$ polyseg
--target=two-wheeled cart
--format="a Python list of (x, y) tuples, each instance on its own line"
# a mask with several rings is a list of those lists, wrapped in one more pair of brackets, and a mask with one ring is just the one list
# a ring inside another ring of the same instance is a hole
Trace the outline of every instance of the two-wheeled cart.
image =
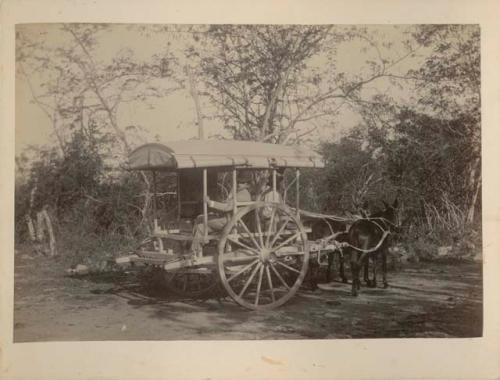
[[(304, 147), (290, 146), (242, 141), (189, 140), (158, 144), (148, 144), (138, 147), (129, 155), (129, 170), (152, 171), (153, 187), (153, 234), (127, 259), (131, 262), (154, 266), (162, 270), (168, 288), (177, 293), (196, 296), (204, 293), (221, 284), (230, 297), (241, 306), (251, 309), (270, 309), (284, 304), (297, 292), (308, 270), (311, 248), (317, 252), (321, 247), (307, 239), (308, 231), (301, 222), (300, 207), (300, 168), (324, 168), (324, 162), (318, 154)], [(269, 176), (273, 191), (277, 192), (276, 185), (277, 171), (294, 170), (296, 176), (291, 176), (287, 188), (294, 196), (294, 208), (290, 207), (283, 202), (266, 202), (260, 201), (238, 202), (236, 193), (238, 178), (242, 171)], [(207, 225), (213, 214), (206, 199), (215, 197), (227, 188), (231, 188), (233, 203), (232, 211), (226, 214), (227, 222), (221, 231), (209, 232)], [(197, 223), (204, 223), (203, 250), (197, 254), (190, 249)], [(167, 191), (159, 192), (158, 185), (162, 183), (161, 177), (166, 178)], [(166, 206), (168, 218), (163, 220), (160, 211), (162, 204)]]

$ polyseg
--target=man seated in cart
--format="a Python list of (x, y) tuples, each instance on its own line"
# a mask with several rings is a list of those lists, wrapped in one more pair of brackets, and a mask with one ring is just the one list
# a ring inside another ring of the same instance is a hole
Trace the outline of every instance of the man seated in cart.
[[(225, 202), (219, 202), (212, 200), (207, 196), (204, 200), (210, 208), (220, 211), (223, 215), (208, 214), (207, 231), (205, 231), (203, 220), (195, 225), (193, 233), (193, 240), (191, 249), (195, 256), (200, 257), (202, 252), (202, 248), (205, 243), (204, 238), (206, 233), (222, 231), (225, 226), (229, 221), (231, 217), (231, 213), (234, 208), (233, 193), (231, 190)], [(236, 197), (237, 203), (242, 202), (252, 202), (252, 197), (250, 192), (251, 172), (240, 172), (237, 178), (237, 182)]]
[[(269, 176), (268, 180), (264, 189), (260, 197), (261, 201), (272, 203), (283, 203), (283, 199), (282, 195), (283, 191), (283, 185), (284, 169), (276, 170), (276, 176), (274, 181), (272, 174)], [(275, 190), (273, 184), (273, 183), (275, 180)]]
[[(283, 187), (284, 169), (276, 170), (275, 178), (274, 180), (272, 174), (269, 178), (265, 188), (263, 192), (260, 197), (260, 200), (267, 203), (285, 203), (282, 196), (283, 192)], [(267, 206), (262, 209), (261, 215), (264, 220), (264, 224), (266, 229), (268, 228), (272, 214), (273, 206)], [(275, 223), (278, 223), (278, 218), (274, 219)], [(273, 181), (275, 183), (273, 186)]]

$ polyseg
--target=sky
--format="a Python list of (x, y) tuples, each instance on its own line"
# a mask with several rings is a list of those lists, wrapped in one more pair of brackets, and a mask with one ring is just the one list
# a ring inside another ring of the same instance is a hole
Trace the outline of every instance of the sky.
[[(127, 103), (119, 107), (118, 122), (122, 127), (133, 125), (141, 127), (144, 131), (139, 139), (144, 141), (132, 141), (133, 145), (153, 140), (156, 135), (160, 141), (168, 141), (195, 138), (198, 132), (196, 124), (196, 114), (193, 101), (187, 89), (182, 89), (162, 98), (155, 100), (148, 105), (140, 102)], [(39, 94), (44, 90), (41, 86), (44, 77), (43, 73), (29, 73), (29, 83), (23, 75), (16, 74), (16, 155), (30, 145), (49, 145), (54, 143), (51, 121), (43, 111), (32, 100), (32, 91)], [(99, 49), (95, 52), (97, 61), (107, 62), (120, 51), (127, 48), (138, 58), (147, 60), (170, 43), (170, 48), (181, 56), (188, 36), (176, 33), (139, 33), (136, 29), (132, 30), (125, 25), (116, 24), (111, 27), (111, 32), (103, 34), (99, 41)], [(336, 53), (337, 68), (351, 76), (363, 71), (366, 60), (374, 57), (375, 51), (366, 48), (365, 44), (358, 42), (340, 44)], [(361, 117), (344, 106), (337, 118), (326, 125), (321, 125), (311, 137), (313, 144), (321, 140), (335, 140), (351, 128), (361, 122)], [(61, 33), (58, 24), (24, 24), (17, 26), (17, 30), (33, 40), (42, 40), (52, 46), (66, 46), (69, 37)], [(408, 27), (382, 26), (369, 26), (371, 34), (375, 40), (394, 43), (382, 53), (389, 58), (396, 58), (403, 50), (398, 48), (405, 37), (404, 32)], [(407, 91), (390, 86), (384, 79), (370, 85), (365, 91), (390, 91), (391, 95), (402, 101), (408, 101), (410, 96)], [(227, 135), (217, 121), (205, 120), (205, 135), (210, 138), (216, 135)], [(402, 62), (396, 70), (402, 72), (417, 63), (415, 59)], [(316, 57), (312, 65), (323, 65), (322, 57)], [(204, 111), (211, 107), (205, 102), (201, 104)], [(302, 127), (309, 128), (309, 124)]]

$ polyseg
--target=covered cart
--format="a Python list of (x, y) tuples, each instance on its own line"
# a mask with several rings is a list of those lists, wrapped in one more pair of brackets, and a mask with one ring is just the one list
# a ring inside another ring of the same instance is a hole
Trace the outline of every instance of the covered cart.
[[(194, 295), (202, 294), (220, 283), (235, 302), (249, 309), (270, 309), (283, 304), (297, 292), (307, 272), (311, 246), (307, 239), (307, 230), (301, 222), (299, 188), (300, 168), (323, 168), (324, 164), (320, 156), (306, 147), (290, 146), (241, 141), (207, 140), (191, 140), (157, 144), (147, 144), (139, 147), (129, 155), (129, 170), (151, 171), (153, 182), (153, 211), (154, 229), (152, 234), (128, 260), (134, 263), (156, 266), (162, 270), (168, 287), (174, 291)], [(277, 192), (277, 171), (291, 169), (295, 171), (294, 179), (287, 184), (287, 189), (294, 189), (294, 209), (282, 201), (263, 202), (256, 193), (252, 201), (238, 202), (236, 191), (239, 174), (251, 172), (256, 177), (268, 174), (273, 192)], [(209, 231), (208, 222), (214, 213), (207, 200), (224, 196), (231, 198), (232, 210), (225, 214), (227, 221), (221, 231)], [(191, 249), (195, 229), (203, 224), (203, 251), (195, 252)], [(164, 177), (169, 178), (166, 189), (158, 189)], [(223, 194), (229, 187), (231, 195)]]

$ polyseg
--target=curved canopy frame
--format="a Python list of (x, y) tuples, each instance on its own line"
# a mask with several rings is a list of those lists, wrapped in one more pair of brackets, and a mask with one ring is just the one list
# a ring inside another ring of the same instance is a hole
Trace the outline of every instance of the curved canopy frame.
[(165, 143), (166, 144), (153, 143), (140, 146), (129, 155), (128, 162), (129, 170), (170, 170), (194, 168), (225, 167), (237, 167), (253, 169), (280, 168), (292, 167), (297, 168), (324, 168), (324, 162), (320, 155), (313, 151), (301, 146), (290, 146), (244, 141), (222, 140), (187, 140)]

